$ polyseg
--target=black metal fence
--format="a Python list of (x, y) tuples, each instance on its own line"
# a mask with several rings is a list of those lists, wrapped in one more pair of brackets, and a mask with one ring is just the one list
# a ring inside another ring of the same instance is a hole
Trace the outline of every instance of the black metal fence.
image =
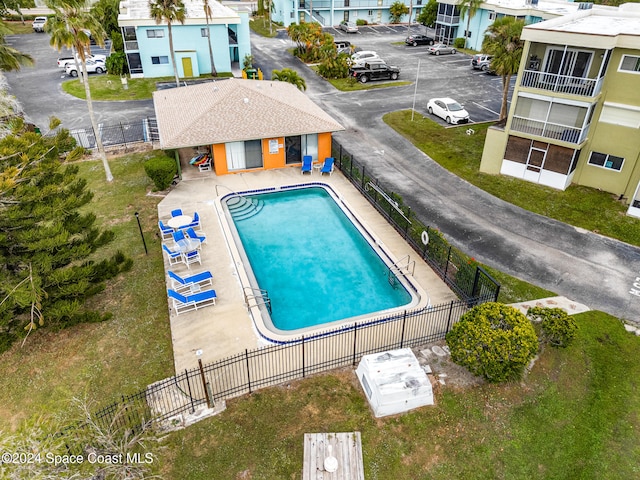
[[(130, 144), (144, 142), (151, 142), (159, 140), (157, 125), (156, 119), (151, 117), (138, 120), (128, 123), (121, 123), (108, 125), (100, 124), (98, 128), (99, 137), (105, 147)], [(96, 133), (92, 126), (83, 128), (70, 130), (70, 134), (76, 141), (78, 145), (88, 149), (96, 148)]]
[(431, 228), (418, 219), (409, 206), (404, 204), (402, 198), (395, 194), (366, 172), (365, 166), (357, 162), (354, 157), (333, 138), (332, 152), (338, 168), (373, 206), (378, 210), (404, 239), (434, 270), (453, 291), (472, 306), (478, 303), (476, 299), (491, 297), (493, 302), (498, 300), (500, 285), (474, 260), (453, 247), (447, 242), (439, 231)]

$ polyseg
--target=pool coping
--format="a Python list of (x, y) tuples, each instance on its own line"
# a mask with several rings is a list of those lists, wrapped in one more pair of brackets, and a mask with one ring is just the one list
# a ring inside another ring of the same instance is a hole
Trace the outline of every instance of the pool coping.
[[(411, 297), (411, 302), (402, 306), (374, 312), (315, 326), (306, 327), (288, 332), (278, 329), (273, 324), (264, 304), (255, 300), (249, 304), (245, 303), (255, 331), (262, 339), (271, 343), (280, 344), (298, 343), (303, 340), (326, 335), (339, 331), (352, 329), (355, 323), (362, 326), (400, 317), (408, 312), (414, 312), (428, 309), (431, 305), (429, 294), (412, 275), (399, 275), (395, 274)], [(388, 268), (396, 265), (399, 261), (381, 239), (375, 234), (373, 230), (346, 200), (333, 185), (323, 182), (311, 181), (299, 183), (239, 191), (233, 191), (216, 197), (213, 201), (214, 207), (227, 249), (231, 257), (244, 295), (245, 288), (257, 289), (257, 282), (250, 267), (248, 272), (245, 266), (246, 254), (240, 252), (236, 244), (237, 234), (228, 224), (233, 221), (223, 203), (228, 198), (241, 195), (268, 193), (313, 187), (321, 187), (329, 194)]]

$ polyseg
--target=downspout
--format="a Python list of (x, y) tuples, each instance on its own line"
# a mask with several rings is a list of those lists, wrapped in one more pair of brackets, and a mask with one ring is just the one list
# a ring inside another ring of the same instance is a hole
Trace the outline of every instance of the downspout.
[(182, 180), (181, 164), (180, 161), (179, 154), (179, 150), (175, 148), (174, 153), (177, 167), (178, 177)]

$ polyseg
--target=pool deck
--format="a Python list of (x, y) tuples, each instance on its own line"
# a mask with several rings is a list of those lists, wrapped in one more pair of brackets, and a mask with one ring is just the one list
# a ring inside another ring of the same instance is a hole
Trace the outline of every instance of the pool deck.
[[(321, 177), (316, 170), (312, 175), (301, 176), (300, 167), (216, 176), (214, 172), (201, 172), (187, 165), (183, 172), (183, 179), (158, 205), (158, 217), (164, 221), (170, 218), (170, 211), (181, 207), (186, 215), (192, 215), (196, 210), (201, 217), (202, 231), (208, 239), (201, 249), (202, 265), (192, 265), (190, 270), (184, 265), (174, 266), (170, 269), (183, 276), (209, 269), (213, 275), (213, 286), (217, 294), (217, 305), (178, 315), (170, 307), (170, 322), (174, 354), (174, 364), (177, 373), (197, 366), (196, 352), (202, 349), (202, 362), (208, 363), (269, 344), (259, 336), (244, 302), (242, 286), (215, 208), (215, 199), (233, 191), (243, 191), (310, 182), (323, 182), (331, 186), (353, 209), (371, 232), (384, 243), (387, 249), (397, 260), (409, 255), (416, 263), (414, 279), (428, 293), (432, 306), (458, 299), (455, 295), (426, 264), (415, 253), (387, 222), (350, 183), (339, 171)], [(169, 268), (168, 262), (165, 258), (165, 271)]]

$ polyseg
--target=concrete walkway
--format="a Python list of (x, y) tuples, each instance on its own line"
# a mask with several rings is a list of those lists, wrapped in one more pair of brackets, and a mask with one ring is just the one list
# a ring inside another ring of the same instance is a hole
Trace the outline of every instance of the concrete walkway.
[[(216, 212), (213, 206), (215, 198), (233, 191), (242, 191), (273, 186), (297, 184), (306, 181), (325, 182), (335, 189), (350, 207), (354, 209), (366, 224), (368, 230), (378, 237), (397, 260), (409, 254), (416, 263), (414, 278), (429, 295), (432, 306), (458, 299), (439, 278), (413, 251), (397, 233), (337, 170), (332, 176), (321, 176), (316, 172), (310, 176), (301, 176), (299, 167), (229, 175), (218, 177), (212, 172), (198, 172), (197, 168), (186, 165), (183, 171), (183, 179), (158, 206), (158, 217), (165, 220), (170, 217), (170, 211), (181, 207), (186, 214), (199, 213), (207, 240), (201, 251), (203, 261), (201, 269), (197, 264), (189, 270), (183, 265), (170, 268), (181, 275), (210, 269), (214, 276), (213, 287), (216, 291), (218, 299), (216, 305), (180, 315), (170, 312), (170, 318), (176, 373), (197, 366), (196, 351), (201, 349), (203, 353), (202, 360), (206, 363), (225, 358), (267, 344), (258, 335), (245, 305), (242, 287)], [(165, 258), (165, 268), (169, 267)]]

